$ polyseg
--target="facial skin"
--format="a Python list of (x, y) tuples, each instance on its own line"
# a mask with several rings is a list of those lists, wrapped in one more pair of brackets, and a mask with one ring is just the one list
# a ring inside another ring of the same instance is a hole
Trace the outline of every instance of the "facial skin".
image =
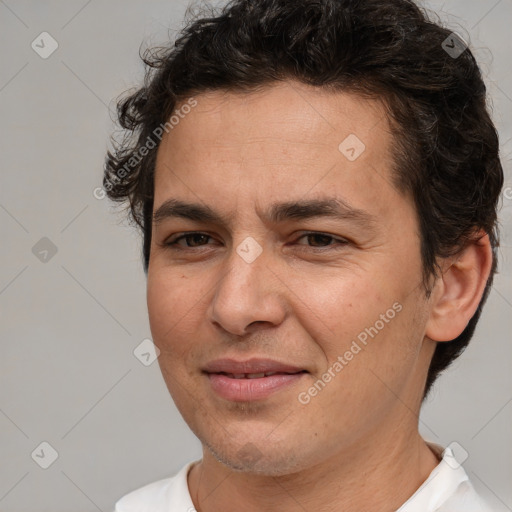
[[(477, 307), (491, 264), (488, 237), (468, 248), (459, 258), (444, 262), (445, 277), (438, 280), (428, 301), (423, 290), (418, 223), (413, 202), (391, 186), (392, 138), (383, 105), (348, 93), (331, 93), (294, 82), (284, 82), (253, 94), (213, 92), (196, 95), (197, 105), (162, 139), (156, 163), (154, 213), (168, 198), (206, 206), (230, 220), (225, 224), (170, 217), (154, 224), (147, 287), (148, 310), (153, 340), (160, 350), (159, 362), (164, 380), (182, 416), (203, 444), (203, 460), (190, 471), (188, 482), (195, 508), (201, 512), (220, 510), (270, 511), (307, 510), (395, 510), (412, 495), (439, 462), (418, 434), (418, 416), (428, 367), (437, 341), (450, 340), (460, 334)], [(257, 357), (274, 359), (308, 371), (295, 383), (262, 400), (237, 402), (217, 396), (202, 368), (212, 360), (226, 357), (241, 360)], [(272, 203), (337, 198), (371, 216), (371, 223), (321, 217), (271, 222), (266, 215)], [(372, 326), (397, 303), (402, 307), (360, 349), (307, 404), (298, 401), (349, 349), (359, 334)], [(337, 146), (352, 133), (367, 147), (358, 158), (350, 162)], [(256, 240), (263, 252), (249, 264), (236, 251), (249, 236)], [(179, 240), (172, 248), (162, 244), (186, 232), (208, 235)]]

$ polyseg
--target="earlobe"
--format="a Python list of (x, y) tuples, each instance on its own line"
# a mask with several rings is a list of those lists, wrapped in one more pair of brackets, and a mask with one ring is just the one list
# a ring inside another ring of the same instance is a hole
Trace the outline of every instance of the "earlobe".
[(476, 311), (481, 299), (492, 267), (492, 250), (489, 237), (484, 231), (480, 229), (463, 250), (454, 257), (446, 259), (442, 268), (442, 275), (438, 278), (431, 298), (429, 319), (426, 326), (426, 336), (434, 341), (450, 341), (456, 338), (461, 334)]

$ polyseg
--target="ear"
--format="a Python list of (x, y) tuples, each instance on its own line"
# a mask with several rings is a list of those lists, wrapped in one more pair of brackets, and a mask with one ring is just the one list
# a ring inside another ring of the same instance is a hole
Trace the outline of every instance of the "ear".
[(480, 229), (463, 250), (455, 256), (445, 260), (442, 265), (442, 274), (437, 280), (432, 295), (429, 319), (426, 326), (426, 336), (434, 341), (450, 341), (456, 338), (461, 334), (476, 311), (482, 297), (492, 266), (492, 250), (489, 238), (486, 232)]

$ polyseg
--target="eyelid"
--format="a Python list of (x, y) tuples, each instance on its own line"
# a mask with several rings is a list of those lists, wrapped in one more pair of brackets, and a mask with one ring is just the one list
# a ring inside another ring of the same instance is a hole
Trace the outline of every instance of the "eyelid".
[[(334, 241), (341, 245), (345, 245), (351, 242), (347, 239), (333, 235), (329, 233), (326, 233), (318, 231), (309, 231), (307, 232), (303, 232), (299, 237), (295, 239), (295, 242), (300, 239), (307, 236), (324, 236), (330, 238)], [(321, 249), (321, 247), (308, 246), (313, 249)], [(325, 246), (325, 248), (334, 247), (334, 244)]]
[[(166, 239), (161, 245), (165, 247), (172, 246), (176, 246), (176, 242), (186, 238), (188, 236), (198, 235), (202, 235), (212, 239), (215, 237), (205, 232), (197, 231), (189, 231), (177, 233)], [(185, 247), (182, 249), (194, 249), (191, 247)]]
[[(317, 247), (306, 244), (298, 244), (313, 250), (325, 250), (339, 246), (349, 245), (350, 241), (342, 237), (338, 237), (329, 233), (325, 233), (320, 231), (306, 231), (294, 239), (293, 243), (297, 243), (301, 239), (308, 236), (324, 236), (332, 239), (332, 240), (338, 244), (331, 244), (324, 246)], [(214, 237), (206, 232), (196, 231), (185, 232), (177, 233), (167, 239), (161, 244), (163, 247), (178, 248), (177, 250), (190, 250), (199, 249), (210, 244), (201, 245), (196, 247), (182, 247), (176, 244), (177, 242), (188, 237), (186, 236), (201, 235), (208, 237), (206, 238), (214, 239)]]

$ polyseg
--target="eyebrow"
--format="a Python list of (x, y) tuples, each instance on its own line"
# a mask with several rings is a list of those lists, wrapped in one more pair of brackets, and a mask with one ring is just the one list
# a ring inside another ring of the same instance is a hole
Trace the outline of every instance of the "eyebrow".
[[(275, 224), (289, 220), (305, 220), (319, 217), (332, 218), (338, 220), (348, 220), (367, 228), (374, 228), (377, 218), (373, 215), (363, 210), (353, 207), (340, 198), (330, 197), (331, 198), (290, 201), (272, 204), (264, 217)], [(234, 214), (226, 215), (218, 213), (206, 205), (186, 202), (176, 199), (168, 199), (153, 213), (153, 223), (157, 226), (165, 220), (171, 218), (180, 218), (193, 221), (203, 222), (227, 226), (231, 224)]]

